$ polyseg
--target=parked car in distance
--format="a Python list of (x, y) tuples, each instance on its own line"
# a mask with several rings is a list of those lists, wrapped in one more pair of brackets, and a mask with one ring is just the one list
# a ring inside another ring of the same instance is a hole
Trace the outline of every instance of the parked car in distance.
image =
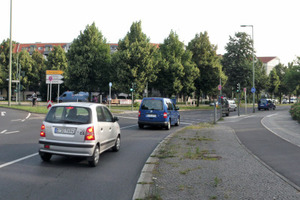
[(289, 100), (287, 99), (283, 99), (282, 102), (282, 104), (289, 104)]
[(236, 111), (237, 106), (234, 100), (228, 100), (229, 106), (230, 111)]
[(2, 96), (0, 96), (0, 101), (4, 101), (6, 99)]
[(276, 109), (276, 105), (271, 101), (273, 100), (267, 99), (260, 99), (258, 103), (258, 110), (265, 109), (263, 110), (268, 110), (272, 109), (274, 110)]
[(95, 167), (99, 161), (99, 155), (103, 152), (110, 149), (114, 151), (119, 151), (120, 147), (121, 137), (120, 127), (118, 123), (118, 118), (113, 116), (109, 110), (105, 105), (94, 103), (84, 103), (75, 102), (71, 103), (62, 103), (53, 105), (46, 116), (41, 127), (39, 143), (39, 155), (43, 161), (49, 161), (53, 155), (86, 157), (90, 166)]
[(222, 117), (224, 115), (229, 116), (230, 110), (229, 103), (226, 97), (222, 97), (224, 98), (221, 98), (222, 108)]
[(178, 111), (179, 109), (172, 100), (168, 98), (152, 97), (146, 97), (148, 98), (143, 98), (139, 109), (138, 122), (139, 128), (144, 128), (145, 125), (152, 126), (158, 126), (165, 127), (168, 131), (171, 127), (171, 125), (174, 125), (179, 126), (180, 124), (180, 115)]
[(68, 91), (64, 92), (60, 97), (59, 95), (58, 101), (61, 102), (88, 102), (89, 93), (87, 92), (83, 92), (75, 93), (72, 91)]

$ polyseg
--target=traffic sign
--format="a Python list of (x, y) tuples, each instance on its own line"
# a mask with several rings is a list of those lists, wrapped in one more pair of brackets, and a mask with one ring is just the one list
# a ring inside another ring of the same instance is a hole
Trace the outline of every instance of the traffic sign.
[(53, 103), (52, 99), (51, 101), (49, 100), (48, 99), (47, 105), (47, 109), (50, 109), (52, 107)]
[(218, 85), (218, 90), (221, 90), (222, 88), (222, 86), (220, 85)]
[(46, 80), (50, 80), (51, 81), (50, 79), (55, 80), (60, 80), (64, 78), (65, 77), (59, 74), (54, 74), (52, 75), (46, 75)]
[(251, 89), (252, 94), (253, 93), (257, 92), (256, 91), (256, 90), (253, 86)]
[(63, 74), (65, 72), (61, 70), (46, 70), (46, 75), (60, 74)]
[(65, 82), (62, 80), (55, 80), (49, 81), (51, 80), (46, 80), (46, 84), (61, 84)]

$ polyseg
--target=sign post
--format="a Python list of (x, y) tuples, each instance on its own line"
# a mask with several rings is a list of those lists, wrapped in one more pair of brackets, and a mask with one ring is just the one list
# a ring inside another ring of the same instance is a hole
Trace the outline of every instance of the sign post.
[(109, 109), (111, 109), (111, 92), (112, 82), (109, 82)]
[(247, 88), (244, 88), (245, 98), (245, 114), (247, 114), (247, 98), (246, 94)]
[[(52, 84), (58, 84), (58, 90), (57, 97), (59, 97), (60, 85), (61, 84), (65, 81), (61, 80), (61, 79), (65, 78), (61, 75), (64, 73), (62, 70), (46, 70), (46, 84), (48, 85), (47, 94), (47, 101), (50, 100), (51, 102), (52, 98), (51, 96), (52, 94)], [(48, 100), (48, 96), (49, 86), (50, 84), (50, 95), (49, 93), (50, 98)], [(57, 98), (57, 102), (59, 102), (59, 98)]]

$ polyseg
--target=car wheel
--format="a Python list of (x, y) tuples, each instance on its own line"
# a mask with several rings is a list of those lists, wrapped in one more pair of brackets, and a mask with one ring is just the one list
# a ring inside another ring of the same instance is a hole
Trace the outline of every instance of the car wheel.
[(48, 162), (49, 162), (52, 156), (52, 154), (48, 153), (40, 153), (40, 156), (43, 161)]
[(113, 148), (111, 149), (115, 152), (119, 151), (120, 147), (121, 139), (120, 141), (120, 136), (118, 136), (115, 142), (115, 144)]
[(178, 118), (178, 120), (176, 124), (175, 125), (175, 126), (179, 126), (180, 124), (180, 118)]
[(167, 124), (166, 129), (166, 130), (170, 130), (171, 128), (171, 124), (170, 120), (172, 119), (170, 119)]
[(99, 146), (96, 146), (94, 151), (93, 155), (88, 162), (89, 164), (89, 166), (94, 167), (98, 164), (99, 160), (100, 152)]
[(140, 124), (139, 123), (139, 128), (142, 129), (144, 128), (144, 125)]

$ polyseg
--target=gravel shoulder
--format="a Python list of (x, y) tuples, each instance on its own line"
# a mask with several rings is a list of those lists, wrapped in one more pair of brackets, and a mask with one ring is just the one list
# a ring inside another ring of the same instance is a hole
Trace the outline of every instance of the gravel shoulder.
[(266, 167), (257, 159), (241, 145), (234, 132), (231, 128), (223, 125), (218, 125), (203, 124), (186, 128), (175, 133), (161, 144), (152, 157), (158, 158), (152, 173), (152, 182), (148, 193), (145, 199), (161, 199), (165, 200), (184, 199), (194, 200), (205, 199), (253, 199), (257, 200), (262, 199), (278, 199), (282, 200), (287, 199), (292, 200), (300, 199), (300, 194), (297, 190)]

